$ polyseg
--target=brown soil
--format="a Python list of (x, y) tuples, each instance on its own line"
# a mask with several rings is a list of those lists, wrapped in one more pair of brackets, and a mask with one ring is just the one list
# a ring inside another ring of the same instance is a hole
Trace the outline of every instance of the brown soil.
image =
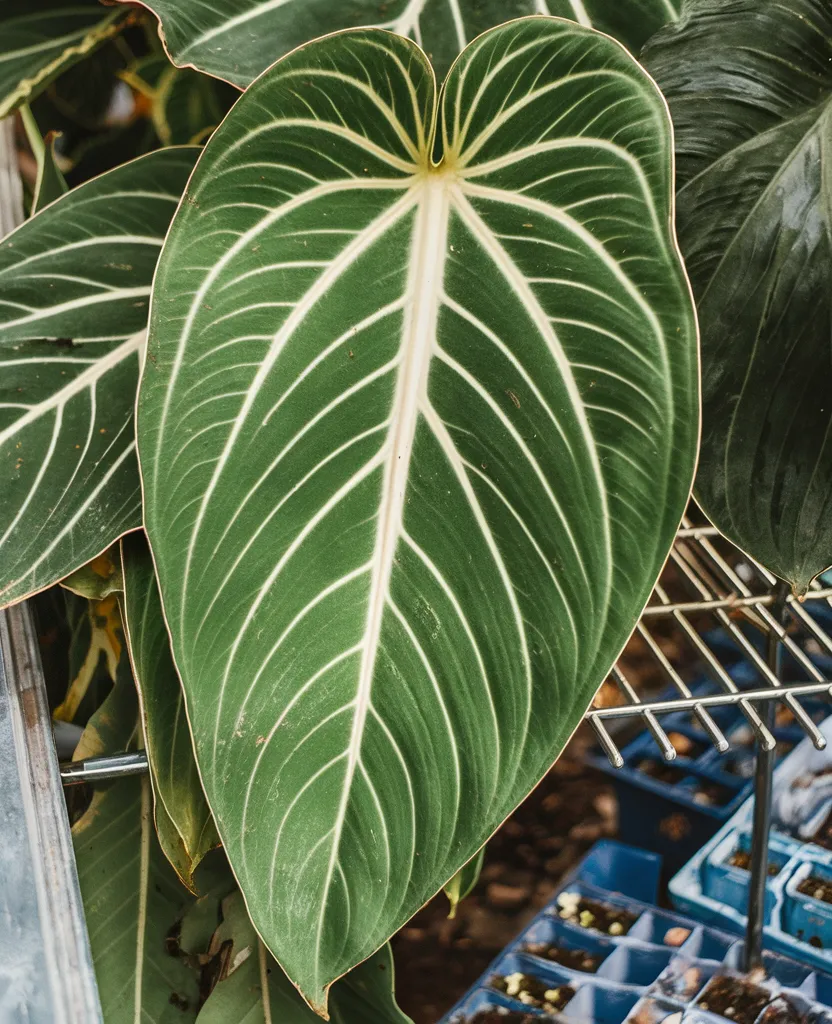
[(817, 833), (812, 838), (812, 842), (826, 849), (832, 849), (832, 811), (830, 813), (819, 828)]
[(637, 770), (655, 779), (660, 782), (670, 785), (675, 785), (685, 778), (687, 773), (681, 769), (673, 765), (664, 763), (652, 758), (645, 758), (636, 765)]
[(559, 916), (573, 925), (615, 936), (626, 935), (638, 918), (637, 914), (598, 901), (583, 897), (570, 898), (571, 894), (567, 892), (558, 896)]
[(694, 801), (703, 806), (726, 806), (735, 796), (737, 791), (717, 783), (708, 782), (700, 785), (694, 796)]
[[(749, 871), (751, 863), (751, 855), (749, 851), (743, 850), (736, 850), (727, 861), (727, 865)], [(768, 862), (768, 877), (775, 877), (781, 871), (781, 866), (772, 862)]]
[(473, 1018), (466, 1019), (472, 1024), (539, 1024), (540, 1020), (540, 1016), (513, 1012), (500, 1012), (496, 1010), (479, 1011)]
[[(571, 871), (598, 839), (614, 836), (617, 830), (617, 808), (608, 776), (583, 764), (584, 753), (593, 742), (592, 731), (582, 727), (553, 769), (487, 844), (483, 871), (475, 891), (459, 905), (455, 920), (448, 920), (448, 900), (440, 893), (392, 939), (396, 966), (396, 995), (401, 1008), (418, 1024), (435, 1024), (480, 976), (501, 949), (514, 938), (552, 896), (566, 874)], [(511, 1024), (510, 1018), (498, 1017), (499, 1024)], [(485, 1024), (486, 1018), (479, 1018), (476, 1024)]]
[(588, 951), (543, 943), (525, 945), (526, 951), (534, 955), (558, 964), (569, 969), (586, 973), (595, 973), (605, 957)]
[(490, 981), (491, 987), (509, 997), (529, 1006), (541, 1009), (548, 1013), (555, 1013), (564, 1009), (577, 992), (572, 986), (566, 985), (549, 984), (532, 975), (522, 974), (513, 974), (506, 976), (495, 975)]
[(798, 892), (824, 902), (828, 903), (832, 903), (832, 883), (816, 876), (810, 876), (797, 885)]
[(783, 997), (777, 999), (765, 1010), (761, 1019), (761, 1024), (805, 1024), (807, 1016), (799, 1012), (795, 1006)]
[(697, 1005), (699, 1009), (706, 1010), (727, 1018), (737, 1024), (753, 1024), (763, 1009), (771, 1000), (771, 993), (760, 986), (738, 978), (723, 975), (713, 978), (704, 991)]

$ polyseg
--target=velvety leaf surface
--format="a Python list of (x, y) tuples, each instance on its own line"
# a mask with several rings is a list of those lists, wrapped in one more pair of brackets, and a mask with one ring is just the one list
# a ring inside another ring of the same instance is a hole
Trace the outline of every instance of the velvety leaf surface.
[(464, 46), (486, 30), (513, 19), (530, 15), (556, 15), (607, 32), (636, 52), (660, 27), (678, 18), (682, 0), (480, 0), (352, 0), (149, 0), (147, 5), (160, 18), (160, 33), (175, 64), (192, 66), (244, 88), (278, 58), (310, 40), (337, 30), (364, 26), (382, 28), (413, 39), (424, 49), (441, 81)]
[(61, 197), (0, 242), (0, 605), (10, 603), (48, 586), (95, 557), (126, 531), (141, 526), (140, 488), (136, 464), (133, 412), (152, 276), (166, 231), (198, 152), (195, 148), (174, 148), (149, 154), (86, 183)]
[(119, 22), (124, 21), (124, 12), (103, 6), (93, 0), (74, 3), (57, 0), (3, 0), (0, 19), (0, 117), (4, 117), (17, 107), (33, 98), (64, 70), (90, 53), (119, 30)]
[(465, 51), (442, 100), (443, 161), (433, 165), (436, 93), (424, 55), (406, 39), (370, 29), (333, 36), (292, 53), (246, 92), (206, 147), (165, 245), (158, 271), (138, 425), (148, 530), (206, 792), (224, 844), (258, 930), (291, 978), (319, 1008), (332, 981), (370, 954), (470, 859), (557, 757), (631, 631), (661, 568), (688, 496), (697, 437), (696, 338), (692, 306), (671, 229), (671, 135), (663, 100), (633, 59), (614, 41), (560, 19), (528, 19), (488, 33)]
[(646, 50), (646, 63), (668, 98), (677, 132), (679, 237), (698, 303), (702, 340), (703, 380), (703, 434), (696, 496), (711, 519), (731, 540), (803, 594), (814, 576), (832, 564), (832, 403), (829, 399), (832, 359), (832, 6), (825, 0), (729, 0), (687, 0), (683, 22), (661, 34)]
[(186, 885), (194, 888), (193, 871), (208, 851), (220, 843), (199, 779), (179, 679), (172, 657), (151, 556), (143, 532), (137, 531), (123, 538), (121, 543), (124, 586), (123, 608), (129, 648), (137, 685), (141, 694), (146, 746), (155, 796), (156, 827), (163, 850)]

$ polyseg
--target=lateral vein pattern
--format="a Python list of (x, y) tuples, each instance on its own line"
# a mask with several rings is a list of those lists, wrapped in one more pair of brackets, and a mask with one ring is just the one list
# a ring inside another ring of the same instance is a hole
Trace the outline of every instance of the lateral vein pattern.
[(0, 606), (51, 584), (95, 556), (125, 532), (141, 525), (141, 495), (136, 461), (133, 413), (152, 277), (164, 237), (197, 151), (186, 147), (157, 151), (105, 174), (65, 194), (0, 242), (0, 463), (6, 478), (0, 492)]
[(660, 570), (691, 485), (696, 435), (696, 327), (671, 228), (672, 144), (662, 98), (621, 47), (576, 25), (538, 18), (489, 32), (464, 52), (443, 92), (444, 158), (433, 163), (436, 91), (426, 58), (410, 41), (371, 30), (342, 33), (294, 52), (248, 90), (206, 149), (165, 245), (157, 274), (138, 426), (147, 520), (206, 795), (257, 927), (280, 962), (314, 1005), (323, 1007), (330, 982), (371, 953), (469, 858), (554, 761), (623, 644)]

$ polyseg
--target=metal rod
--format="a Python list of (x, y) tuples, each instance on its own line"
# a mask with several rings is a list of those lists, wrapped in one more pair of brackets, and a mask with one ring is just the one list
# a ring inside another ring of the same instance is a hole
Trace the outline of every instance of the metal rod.
[(60, 765), (60, 774), (64, 787), (83, 783), (110, 780), (145, 773), (148, 768), (147, 755), (143, 751), (84, 759), (74, 762), (65, 762)]
[[(734, 594), (721, 598), (677, 602), (665, 605), (659, 604), (648, 605), (643, 611), (642, 618), (647, 619), (670, 617), (674, 612), (700, 613), (722, 609), (736, 609), (751, 606), (770, 606), (773, 602), (771, 595), (743, 597)], [(832, 598), (832, 588), (824, 588), (820, 590), (811, 590), (804, 596), (803, 607), (815, 600)], [(789, 604), (798, 604), (797, 599), (791, 598)]]
[(826, 681), (822, 683), (797, 684), (793, 686), (769, 687), (731, 693), (709, 694), (688, 699), (682, 698), (603, 708), (593, 708), (588, 711), (586, 717), (592, 720), (622, 717), (643, 716), (647, 709), (656, 714), (680, 711), (693, 711), (696, 705), (711, 706), (739, 705), (744, 701), (784, 701), (787, 695), (808, 696), (813, 694), (832, 695), (832, 683)]
[[(761, 965), (765, 919), (765, 902), (768, 873), (768, 856), (772, 811), (772, 789), (775, 752), (758, 743), (755, 773), (755, 787), (747, 926), (744, 956), (746, 973)], [(776, 626), (784, 624), (787, 614), (788, 583), (776, 583), (772, 620), (767, 639), (767, 666), (778, 681), (781, 675), (782, 647)], [(774, 727), (774, 705), (770, 700), (763, 708), (763, 718), (769, 731)]]
[[(788, 634), (784, 626), (788, 619), (786, 608), (789, 595), (778, 583), (774, 585), (776, 615), (766, 607), (758, 604), (754, 608), (767, 628), (769, 642), (778, 647), (778, 641), (783, 644), (793, 658), (803, 667), (809, 677), (819, 681), (824, 681), (824, 674), (817, 668)], [(751, 592), (740, 577), (721, 556), (709, 540), (702, 538), (700, 542), (703, 549), (720, 569), (733, 588), (745, 598), (752, 596)], [(826, 740), (802, 707), (791, 694), (786, 694), (785, 701), (795, 718), (812, 740), (815, 747), (820, 750), (825, 748)], [(777, 686), (781, 686), (780, 671), (773, 673), (772, 683)], [(767, 668), (775, 656), (772, 652), (767, 662)], [(720, 611), (718, 617), (725, 616), (726, 612)]]

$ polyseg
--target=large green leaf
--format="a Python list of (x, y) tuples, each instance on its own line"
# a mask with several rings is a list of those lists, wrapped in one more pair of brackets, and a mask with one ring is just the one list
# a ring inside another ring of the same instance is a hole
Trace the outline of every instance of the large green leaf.
[(296, 51), (250, 87), (209, 142), (169, 233), (157, 273), (138, 426), (146, 518), (206, 794), (258, 931), (311, 1002), (322, 1008), (329, 983), (373, 951), (468, 860), (553, 763), (631, 631), (670, 547), (691, 483), (698, 425), (697, 352), (692, 304), (673, 237), (671, 131), (663, 99), (632, 58), (614, 41), (561, 19), (518, 21), (479, 37), (454, 67), (442, 103), (442, 163), (432, 164), (437, 102), (433, 74), (421, 51), (406, 39), (373, 30), (341, 33)]
[[(265, 949), (249, 919), (241, 893), (235, 892), (223, 902), (223, 921), (216, 935), (214, 946), (231, 943), (226, 957), (231, 969), (214, 989), (200, 1012), (197, 1024), (313, 1024), (321, 1020), (303, 1001), (286, 976)], [(397, 1006), (394, 997), (394, 966), (390, 946), (386, 945), (348, 975), (333, 988), (329, 1019), (335, 1024), (413, 1024)]]
[(647, 63), (668, 98), (676, 128), (680, 188), (678, 198), (680, 240), (698, 302), (702, 334), (703, 384), (703, 439), (696, 494), (709, 517), (734, 542), (803, 594), (814, 576), (832, 564), (832, 405), (828, 395), (832, 358), (832, 6), (825, 0), (735, 0), (717, 5), (711, 0), (688, 0), (684, 22), (660, 35), (646, 52)]
[(124, 779), (96, 793), (89, 809), (73, 828), (73, 834), (79, 878), (105, 1024), (186, 1024), (195, 1020), (198, 1001), (198, 979), (196, 973), (167, 951), (165, 940), (191, 898), (179, 881), (158, 846), (152, 824), (150, 784), (146, 777)]
[(139, 531), (124, 537), (121, 544), (124, 587), (124, 619), (133, 667), (141, 695), (146, 745), (154, 788), (156, 825), (163, 850), (186, 885), (193, 889), (195, 869), (207, 852), (219, 844), (215, 826), (201, 787), (193, 751), (179, 678), (172, 658), (151, 556), (143, 533)]
[(119, 31), (124, 18), (124, 12), (103, 6), (95, 0), (81, 0), (75, 3), (58, 0), (3, 0), (0, 25), (0, 118), (34, 97), (64, 70), (93, 51), (96, 47)]
[(119, 535), (141, 524), (140, 488), (136, 466), (133, 409), (152, 277), (164, 237), (198, 152), (196, 148), (174, 148), (149, 154), (91, 181), (64, 195), (0, 242), (0, 590), (0, 605), (10, 603), (55, 582), (106, 549)]
[(379, 27), (413, 39), (425, 50), (441, 81), (461, 49), (482, 32), (515, 18), (534, 14), (559, 16), (608, 32), (636, 52), (663, 25), (678, 18), (682, 0), (388, 0), (382, 4), (377, 0), (210, 0), (151, 0), (146, 4), (160, 18), (160, 33), (175, 65), (194, 67), (244, 88), (278, 58), (311, 39), (339, 29), (362, 27)]

